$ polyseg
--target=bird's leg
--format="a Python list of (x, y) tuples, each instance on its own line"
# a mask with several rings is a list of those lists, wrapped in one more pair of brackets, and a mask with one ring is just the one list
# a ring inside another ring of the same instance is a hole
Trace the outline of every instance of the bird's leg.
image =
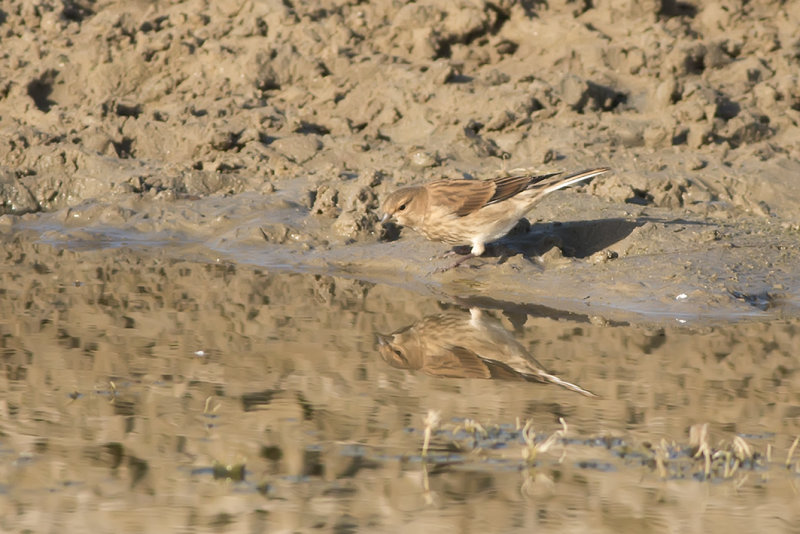
[(517, 248), (503, 244), (492, 244), (490, 249), (493, 255), (497, 255), (498, 259), (497, 264), (500, 265), (505, 263), (513, 257), (519, 255), (540, 270), (544, 270), (543, 262), (540, 256), (536, 255), (532, 256)]
[(465, 255), (470, 254), (470, 246), (455, 246), (450, 250), (442, 255), (438, 258), (434, 256), (434, 257), (430, 258), (431, 260), (438, 259), (444, 259), (453, 256), (457, 255), (461, 256)]
[[(440, 267), (434, 270), (434, 273), (439, 273), (448, 271), (458, 266), (468, 260), (477, 256), (471, 253), (471, 252), (466, 254), (461, 257), (456, 261), (448, 266)], [(454, 250), (450, 252), (455, 253)]]

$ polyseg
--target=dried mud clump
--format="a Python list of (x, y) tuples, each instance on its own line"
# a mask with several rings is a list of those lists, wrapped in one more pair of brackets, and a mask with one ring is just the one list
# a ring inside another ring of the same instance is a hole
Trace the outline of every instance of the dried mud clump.
[(4, 167), (0, 167), (0, 199), (2, 199), (2, 203), (0, 203), (0, 215), (5, 214), (23, 214), (38, 211), (39, 205), (30, 190), (20, 181), (20, 177), (16, 173), (11, 171)]

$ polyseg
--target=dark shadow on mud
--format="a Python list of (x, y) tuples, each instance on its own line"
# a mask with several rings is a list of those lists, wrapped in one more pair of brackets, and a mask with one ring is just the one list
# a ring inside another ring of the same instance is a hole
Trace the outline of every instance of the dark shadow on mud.
[[(513, 256), (520, 254), (535, 264), (536, 259), (554, 247), (559, 248), (565, 257), (584, 258), (605, 249), (626, 238), (636, 228), (644, 225), (648, 220), (641, 219), (634, 221), (626, 219), (608, 219), (562, 223), (558, 222), (532, 225), (524, 218), (518, 224), (506, 237), (487, 245), (483, 258), (499, 258), (501, 263)], [(457, 247), (452, 250), (459, 254), (469, 253), (469, 247)]]
[(527, 238), (523, 243), (541, 255), (553, 246), (558, 246), (565, 257), (584, 258), (610, 247), (626, 238), (637, 228), (644, 225), (647, 221), (634, 221), (618, 218), (587, 221), (578, 221), (566, 223), (553, 223), (542, 225), (534, 225), (525, 237)]
[[(517, 332), (522, 329), (529, 317), (537, 317), (559, 320), (566, 320), (581, 324), (587, 324), (591, 322), (590, 315), (577, 313), (533, 303), (522, 303), (495, 299), (485, 296), (473, 295), (471, 296), (459, 296), (453, 297), (453, 305), (442, 303), (444, 309), (448, 309), (453, 306), (464, 308), (477, 308), (500, 311), (512, 324)], [(627, 326), (629, 322), (609, 321), (608, 326)]]
[(500, 258), (501, 262), (513, 255), (521, 254), (531, 262), (554, 247), (559, 248), (565, 257), (576, 258), (586, 258), (596, 253), (609, 248), (628, 237), (635, 229), (649, 223), (656, 223), (682, 225), (705, 224), (701, 222), (680, 219), (670, 220), (645, 217), (634, 220), (619, 218), (569, 222), (565, 223), (556, 222), (532, 225), (524, 219), (504, 238), (488, 246), (484, 257)]

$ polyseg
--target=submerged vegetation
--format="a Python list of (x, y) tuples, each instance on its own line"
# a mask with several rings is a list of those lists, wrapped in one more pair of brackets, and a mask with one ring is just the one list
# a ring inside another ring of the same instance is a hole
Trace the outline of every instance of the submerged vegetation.
[[(514, 424), (483, 424), (471, 419), (461, 419), (442, 424), (440, 414), (431, 409), (424, 419), (422, 461), (426, 463), (452, 466), (480, 461), (520, 469), (533, 469), (571, 462), (580, 469), (611, 470), (640, 467), (666, 480), (731, 481), (742, 485), (750, 474), (767, 477), (771, 472), (781, 469), (800, 477), (800, 458), (795, 456), (800, 437), (796, 438), (786, 452), (785, 461), (781, 460), (774, 444), (767, 441), (760, 451), (742, 436), (736, 435), (730, 440), (719, 440), (713, 445), (710, 439), (708, 423), (693, 425), (690, 429), (688, 442), (663, 438), (654, 443), (608, 436), (573, 437), (565, 420), (560, 418), (561, 427), (553, 431), (536, 431), (532, 418), (522, 422), (518, 417)], [(601, 451), (605, 458), (597, 458)]]

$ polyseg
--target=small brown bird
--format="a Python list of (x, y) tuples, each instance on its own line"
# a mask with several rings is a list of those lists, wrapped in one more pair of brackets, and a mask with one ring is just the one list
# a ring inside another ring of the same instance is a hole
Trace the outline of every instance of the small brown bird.
[(460, 310), (453, 310), (440, 314), (428, 316), (389, 335), (378, 335), (378, 350), (383, 360), (393, 367), (400, 369), (421, 370), (433, 377), (496, 379), (554, 384), (589, 397), (595, 397), (595, 394), (545, 371), (543, 367), (514, 337), (499, 321), (479, 308), (470, 308), (469, 315)]
[(428, 239), (456, 245), (471, 244), (471, 253), (460, 260), (454, 266), (469, 258), (482, 255), (486, 244), (505, 236), (536, 203), (549, 193), (592, 178), (609, 171), (607, 167), (581, 171), (564, 177), (557, 173), (536, 176), (526, 175), (495, 178), (490, 180), (476, 180), (456, 179), (438, 180), (427, 184), (402, 188), (389, 195), (383, 203), (382, 224), (393, 218), (398, 224), (409, 227), (422, 234)]

